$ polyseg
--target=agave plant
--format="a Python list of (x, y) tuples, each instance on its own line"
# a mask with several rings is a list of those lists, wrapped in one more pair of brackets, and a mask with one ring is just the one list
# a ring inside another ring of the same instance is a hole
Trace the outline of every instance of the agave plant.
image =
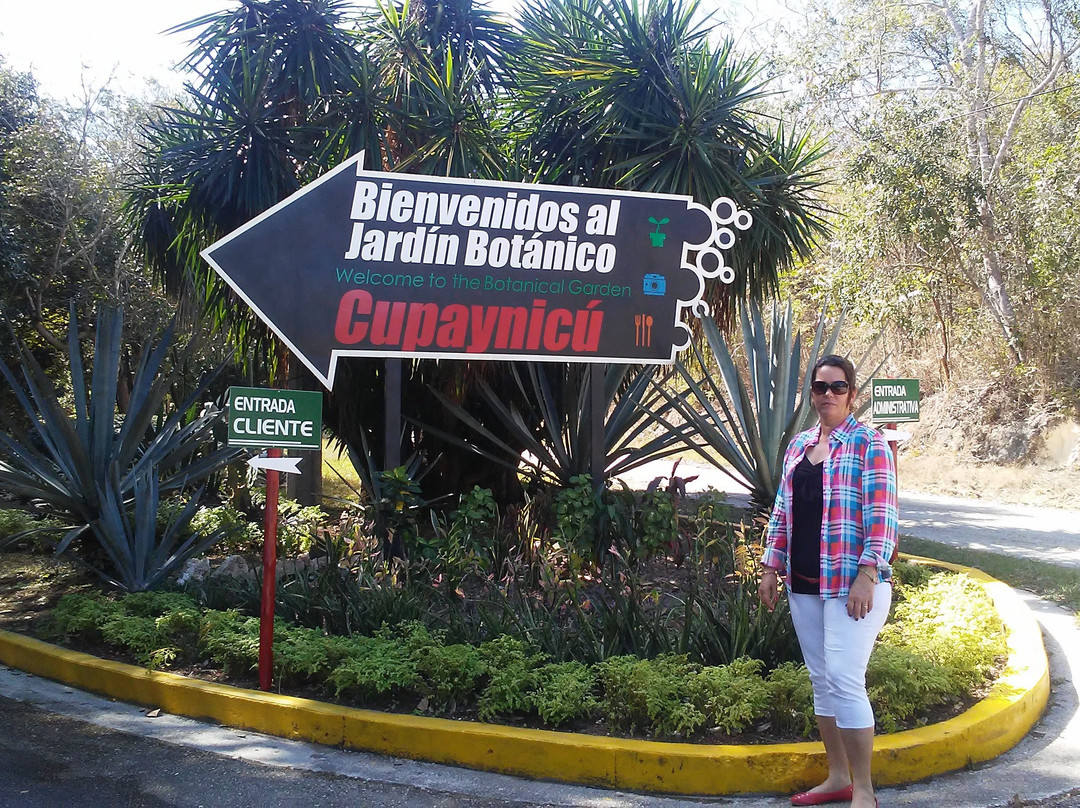
[[(446, 408), (483, 440), (483, 446), (440, 432), (445, 439), (469, 446), (485, 458), (515, 469), (522, 468), (535, 479), (565, 487), (571, 485), (571, 478), (591, 473), (590, 430), (590, 393), (585, 365), (549, 366), (532, 363), (510, 366), (509, 372), (522, 404), (508, 403), (485, 382), (480, 382), (480, 394), (512, 440), (503, 440), (475, 417), (442, 394), (434, 392)], [(649, 427), (673, 408), (659, 387), (652, 384), (657, 367), (651, 365), (633, 372), (628, 365), (608, 365), (605, 372), (602, 404), (604, 477), (613, 477), (683, 449), (683, 440), (689, 438), (690, 425), (672, 427), (651, 437), (645, 437)]]
[[(174, 543), (171, 535), (162, 545), (153, 531), (142, 527), (155, 522), (159, 493), (183, 490), (198, 483), (239, 455), (240, 450), (217, 446), (212, 437), (223, 411), (199, 402), (217, 371), (206, 376), (183, 401), (166, 406), (179, 381), (180, 370), (165, 368), (164, 362), (171, 343), (172, 328), (167, 329), (158, 343), (144, 348), (134, 373), (127, 410), (119, 415), (116, 406), (123, 333), (122, 315), (115, 309), (104, 309), (98, 317), (89, 385), (86, 378), (74, 309), (69, 319), (70, 409), (63, 404), (63, 396), (24, 344), (19, 344), (21, 379), (0, 359), (0, 370), (27, 417), (22, 425), (6, 412), (0, 412), (0, 487), (68, 523), (54, 543), (55, 553), (72, 555), (121, 588), (135, 590), (157, 582), (162, 577), (148, 567), (158, 563), (172, 570), (178, 551), (180, 563), (203, 546), (199, 539), (178, 545), (179, 550), (161, 554)], [(110, 561), (102, 565), (82, 557), (95, 540)], [(136, 509), (135, 524), (127, 521), (127, 512)]]
[[(705, 459), (751, 490), (751, 504), (760, 511), (771, 507), (778, 489), (784, 453), (793, 436), (813, 423), (813, 413), (809, 405), (809, 379), (805, 372), (822, 356), (833, 353), (845, 317), (841, 314), (826, 337), (824, 317), (819, 318), (811, 346), (803, 362), (802, 335), (795, 332), (790, 301), (785, 309), (774, 308), (768, 333), (759, 303), (746, 303), (740, 313), (746, 368), (745, 377), (714, 320), (707, 316), (701, 318), (702, 329), (719, 373), (713, 374), (698, 343), (692, 344), (695, 357), (705, 375), (696, 379), (684, 362), (676, 361), (676, 367), (689, 392), (681, 397), (657, 388), (683, 420), (691, 426), (694, 439), (686, 442)], [(863, 365), (873, 345), (858, 365)]]
[(100, 515), (89, 527), (110, 562), (109, 568), (90, 567), (108, 583), (125, 591), (143, 591), (154, 587), (179, 570), (186, 560), (203, 552), (231, 531), (226, 527), (204, 534), (188, 529), (196, 512), (202, 489), (195, 493), (159, 534), (157, 522), (160, 499), (160, 484), (154, 469), (144, 469), (134, 476), (130, 493), (124, 490), (120, 477), (115, 471), (100, 490), (101, 502)]

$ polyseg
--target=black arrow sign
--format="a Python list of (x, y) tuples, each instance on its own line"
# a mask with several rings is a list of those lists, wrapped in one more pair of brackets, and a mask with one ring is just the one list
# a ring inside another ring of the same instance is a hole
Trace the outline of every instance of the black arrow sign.
[(705, 277), (735, 278), (722, 253), (751, 222), (751, 216), (723, 198), (706, 209), (688, 197), (443, 178), (365, 171), (360, 153), (205, 250), (202, 256), (331, 390), (338, 356), (459, 358), (642, 363), (668, 363), (688, 342), (687, 315), (701, 312)]

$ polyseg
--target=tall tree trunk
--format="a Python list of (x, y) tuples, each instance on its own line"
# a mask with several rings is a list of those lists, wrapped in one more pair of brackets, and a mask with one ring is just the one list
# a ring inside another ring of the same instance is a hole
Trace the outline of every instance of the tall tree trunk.
[(984, 237), (983, 265), (986, 288), (986, 298), (990, 304), (992, 313), (999, 326), (1014, 363), (1018, 365), (1024, 363), (1024, 355), (1018, 331), (1015, 313), (1002, 277), (1000, 255), (996, 247), (996, 231), (993, 225), (992, 214), (988, 210), (982, 226)]
[(1020, 365), (1024, 360), (1023, 344), (1002, 269), (1002, 252), (993, 210), (993, 203), (1001, 169), (1020, 121), (1031, 100), (1052, 87), (1069, 59), (1080, 45), (1073, 42), (1067, 49), (1051, 25), (1050, 49), (1041, 76), (1033, 74), (1026, 92), (1015, 101), (1007, 124), (993, 143), (997, 126), (990, 118), (992, 109), (998, 106), (991, 97), (989, 42), (986, 28), (988, 24), (988, 0), (976, 0), (967, 15), (958, 14), (957, 9), (946, 3), (943, 12), (959, 43), (958, 65), (953, 74), (967, 99), (965, 130), (971, 169), (981, 180), (985, 196), (980, 206), (980, 246), (983, 281), (983, 298), (1000, 330), (1014, 362)]

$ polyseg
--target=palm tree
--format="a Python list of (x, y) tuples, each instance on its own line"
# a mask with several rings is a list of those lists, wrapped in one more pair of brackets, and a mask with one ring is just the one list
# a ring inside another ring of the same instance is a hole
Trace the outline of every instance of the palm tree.
[(739, 268), (734, 287), (708, 286), (706, 300), (721, 312), (731, 314), (734, 299), (762, 299), (776, 291), (779, 272), (809, 253), (826, 226), (817, 198), (822, 149), (804, 135), (794, 136), (782, 127), (763, 128), (752, 110), (768, 91), (756, 59), (736, 56), (730, 39), (715, 47), (707, 38), (713, 28), (694, 22), (701, 17), (699, 0), (531, 0), (522, 11), (522, 30), (528, 46), (515, 64), (515, 96), (531, 162), (528, 173), (542, 181), (647, 192), (689, 195), (705, 205), (725, 195), (753, 213), (756, 226), (740, 238), (733, 261)]
[(244, 306), (236, 306), (225, 286), (198, 257), (201, 249), (272, 206), (358, 149), (377, 147), (381, 110), (370, 65), (356, 35), (343, 27), (344, 0), (244, 0), (238, 8), (198, 18), (173, 29), (173, 33), (197, 32), (184, 65), (192, 72), (184, 104), (162, 109), (159, 117), (148, 124), (143, 172), (129, 197), (129, 214), (139, 228), (147, 260), (165, 284), (242, 344), (253, 336), (267, 339), (262, 326)]
[[(471, 0), (379, 0), (350, 29), (343, 0), (242, 0), (238, 7), (178, 26), (178, 32), (196, 32), (186, 64), (193, 76), (184, 104), (164, 111), (148, 130), (147, 165), (130, 207), (152, 264), (164, 280), (241, 345), (257, 342), (256, 357), (273, 357), (265, 331), (198, 258), (201, 249), (362, 148), (383, 169), (483, 179), (527, 180), (690, 195), (704, 203), (726, 194), (753, 211), (759, 225), (739, 248), (741, 272), (734, 288), (709, 288), (710, 301), (721, 304), (774, 291), (779, 270), (807, 251), (823, 227), (815, 199), (817, 150), (805, 139), (762, 128), (748, 110), (766, 92), (754, 60), (737, 59), (729, 43), (714, 48), (706, 38), (709, 28), (695, 24), (698, 0), (533, 0), (513, 27)], [(500, 365), (404, 359), (405, 411), (448, 432), (456, 426), (434, 392), (472, 411), (498, 433), (497, 418), (477, 393), (477, 379), (525, 409), (530, 403)], [(343, 361), (324, 421), (344, 442), (376, 448), (385, 417), (380, 390), (384, 363), (367, 359)], [(448, 491), (458, 490), (470, 469), (500, 476), (507, 496), (514, 488), (513, 476), (459, 457), (426, 481)], [(416, 425), (408, 427), (403, 451), (422, 450), (430, 456), (458, 450)]]

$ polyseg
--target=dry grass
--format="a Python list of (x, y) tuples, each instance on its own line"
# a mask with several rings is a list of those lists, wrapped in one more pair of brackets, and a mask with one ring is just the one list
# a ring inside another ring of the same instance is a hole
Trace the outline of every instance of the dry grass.
[(328, 442), (324, 440), (322, 457), (323, 461), (323, 494), (324, 500), (329, 507), (334, 507), (338, 500), (344, 500), (350, 502), (356, 502), (358, 498), (357, 492), (361, 492), (361, 482), (347, 454), (340, 454), (331, 447)]

